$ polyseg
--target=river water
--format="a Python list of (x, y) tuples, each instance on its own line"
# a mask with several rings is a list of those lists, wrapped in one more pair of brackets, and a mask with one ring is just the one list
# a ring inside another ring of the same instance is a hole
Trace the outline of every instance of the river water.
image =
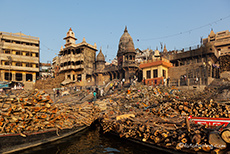
[(37, 154), (119, 154), (150, 154), (154, 153), (159, 154), (163, 154), (164, 152), (156, 150), (156, 149), (149, 148), (126, 140), (119, 139), (118, 137), (114, 136), (109, 136), (101, 134), (100, 134), (98, 129), (89, 129), (78, 133), (72, 136), (47, 145), (41, 146), (28, 150), (20, 152), (19, 154), (32, 154), (30, 153)]

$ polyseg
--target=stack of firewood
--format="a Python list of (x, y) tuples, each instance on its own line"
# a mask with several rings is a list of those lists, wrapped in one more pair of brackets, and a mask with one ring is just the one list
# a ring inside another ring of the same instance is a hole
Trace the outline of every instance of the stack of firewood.
[(124, 138), (130, 138), (155, 145), (157, 145), (168, 148), (172, 148), (176, 150), (189, 150), (189, 152), (203, 151), (208, 152), (212, 150), (221, 150), (226, 148), (228, 141), (230, 144), (229, 136), (230, 138), (230, 129), (224, 129), (223, 132), (219, 131), (220, 128), (211, 129), (204, 125), (195, 124), (188, 119), (189, 115), (193, 116), (217, 118), (222, 117), (230, 118), (230, 111), (228, 105), (220, 104), (211, 99), (210, 100), (200, 99), (199, 101), (199, 93), (187, 94), (174, 89), (172, 90), (165, 87), (131, 87), (128, 91), (115, 95), (111, 99), (111, 105), (105, 114), (101, 118), (101, 127), (104, 133), (111, 132), (116, 134)]
[(226, 118), (230, 118), (230, 113), (229, 106), (225, 104), (221, 104), (216, 102), (212, 100), (203, 102), (199, 101), (190, 102), (186, 101), (179, 101), (175, 99), (174, 98), (172, 102), (167, 102), (162, 104), (157, 108), (153, 108), (152, 111), (156, 114), (160, 116), (169, 116), (174, 114), (179, 115), (189, 115), (197, 117), (204, 117), (217, 118), (221, 117)]
[[(210, 145), (208, 138), (210, 131), (203, 125), (198, 125), (190, 122), (184, 118), (179, 118), (177, 117), (169, 119), (157, 117), (136, 117), (134, 118), (129, 116), (124, 119), (116, 120), (116, 118), (113, 119), (105, 118), (102, 121), (102, 128), (104, 132), (113, 132), (117, 134), (121, 137), (129, 138), (133, 138), (141, 141), (150, 143), (158, 145), (165, 147), (172, 148), (179, 150), (184, 149), (189, 149), (194, 151), (198, 151), (202, 149), (204, 151), (208, 152), (215, 148), (219, 148), (219, 144), (215, 144), (216, 147)], [(225, 144), (221, 144), (221, 148), (226, 148), (226, 142)]]
[(60, 129), (71, 128), (75, 126), (90, 125), (99, 115), (99, 109), (95, 107), (87, 102), (83, 103), (79, 105), (71, 103), (62, 103), (56, 104), (51, 100), (49, 95), (44, 91), (39, 92), (38, 90), (33, 92), (28, 92), (21, 95), (17, 97), (12, 98), (8, 97), (2, 97), (0, 105), (0, 133), (19, 133), (23, 134), (23, 132), (34, 132), (39, 131), (50, 128), (55, 128)]

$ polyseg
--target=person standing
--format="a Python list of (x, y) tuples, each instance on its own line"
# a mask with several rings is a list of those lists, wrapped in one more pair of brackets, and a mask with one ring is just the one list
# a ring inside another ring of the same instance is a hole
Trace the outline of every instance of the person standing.
[(60, 95), (59, 89), (57, 89), (57, 97), (59, 97), (59, 93)]
[(166, 86), (166, 78), (164, 78), (163, 81), (164, 82), (163, 85)]
[(169, 86), (170, 78), (170, 76), (168, 76), (167, 81), (167, 86)]
[(94, 99), (93, 100), (95, 104), (96, 101), (96, 95), (97, 95), (96, 91), (93, 92)]

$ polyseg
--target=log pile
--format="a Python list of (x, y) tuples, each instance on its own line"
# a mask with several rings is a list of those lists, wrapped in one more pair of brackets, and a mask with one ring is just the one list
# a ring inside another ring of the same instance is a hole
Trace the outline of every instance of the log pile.
[(214, 101), (212, 99), (209, 101), (204, 102), (200, 101), (194, 101), (190, 102), (186, 101), (179, 101), (175, 99), (174, 98), (171, 102), (167, 102), (163, 104), (162, 104), (157, 108), (153, 108), (152, 111), (153, 112), (157, 115), (160, 116), (164, 116), (169, 117), (172, 115), (182, 115), (187, 116), (191, 115), (197, 117), (201, 117), (220, 118), (230, 118), (230, 113), (229, 106), (225, 104), (221, 104)]
[(187, 119), (189, 115), (201, 117), (213, 117), (211, 118), (225, 117), (230, 118), (230, 111), (227, 105), (220, 104), (211, 99), (207, 100), (203, 99), (197, 101), (197, 94), (186, 94), (174, 89), (170, 89), (163, 87), (131, 87), (128, 91), (124, 91), (117, 95), (114, 95), (110, 101), (110, 105), (108, 110), (101, 118), (101, 127), (104, 133), (111, 132), (116, 134), (123, 138), (129, 138), (143, 142), (145, 142), (167, 148), (171, 148), (175, 150), (179, 150), (191, 152), (195, 152), (200, 151), (209, 152), (213, 150), (222, 150), (227, 148), (227, 144), (222, 140), (223, 136), (227, 141), (230, 136), (229, 129), (225, 129), (225, 132), (222, 133), (222, 139), (219, 129), (211, 129), (204, 125), (195, 124)]
[(5, 133), (19, 133), (23, 136), (23, 132), (34, 132), (39, 131), (50, 128), (55, 128), (60, 129), (71, 128), (77, 126), (90, 125), (99, 115), (99, 109), (95, 107), (87, 102), (83, 103), (79, 105), (71, 103), (60, 103), (56, 104), (51, 100), (49, 95), (44, 91), (38, 92), (40, 91), (34, 91), (32, 92), (25, 92), (18, 96), (12, 97), (1, 97), (0, 108), (0, 134)]

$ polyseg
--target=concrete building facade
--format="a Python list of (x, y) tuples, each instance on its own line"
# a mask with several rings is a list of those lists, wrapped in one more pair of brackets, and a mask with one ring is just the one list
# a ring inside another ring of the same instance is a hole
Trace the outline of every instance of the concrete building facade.
[(70, 83), (68, 82), (73, 82), (80, 86), (90, 85), (94, 85), (94, 83), (93, 72), (95, 68), (95, 60), (97, 48), (96, 44), (92, 45), (87, 43), (84, 37), (82, 42), (77, 44), (74, 42), (78, 39), (74, 37), (76, 36), (75, 35), (71, 28), (70, 28), (64, 40), (66, 40), (65, 48), (61, 48), (59, 52), (59, 60), (60, 66), (59, 73), (65, 74), (65, 80), (63, 84)]
[[(219, 53), (216, 49), (212, 43), (207, 43), (206, 45), (198, 46), (194, 48), (189, 48), (188, 52), (184, 50), (180, 51), (171, 51), (167, 53), (165, 53), (168, 58), (173, 65), (173, 67), (169, 69), (169, 77), (170, 75), (172, 85), (179, 86), (197, 84), (198, 81), (198, 83), (203, 85), (207, 85), (211, 83), (213, 79), (214, 78), (218, 78), (219, 76), (219, 67), (216, 66), (219, 57)], [(197, 81), (195, 83), (195, 80), (199, 80)]]
[(218, 52), (220, 52), (220, 56), (229, 55), (230, 55), (230, 34), (229, 30), (228, 30), (217, 32), (216, 35), (212, 29), (208, 37), (204, 39), (203, 38), (203, 43), (204, 45), (208, 43), (212, 43)]
[(40, 41), (38, 37), (29, 36), (22, 33), (16, 33), (0, 32), (0, 80), (3, 81), (11, 81), (20, 82), (24, 84), (26, 89), (27, 87), (32, 88), (35, 83), (36, 80), (39, 75), (39, 63), (40, 45)]

